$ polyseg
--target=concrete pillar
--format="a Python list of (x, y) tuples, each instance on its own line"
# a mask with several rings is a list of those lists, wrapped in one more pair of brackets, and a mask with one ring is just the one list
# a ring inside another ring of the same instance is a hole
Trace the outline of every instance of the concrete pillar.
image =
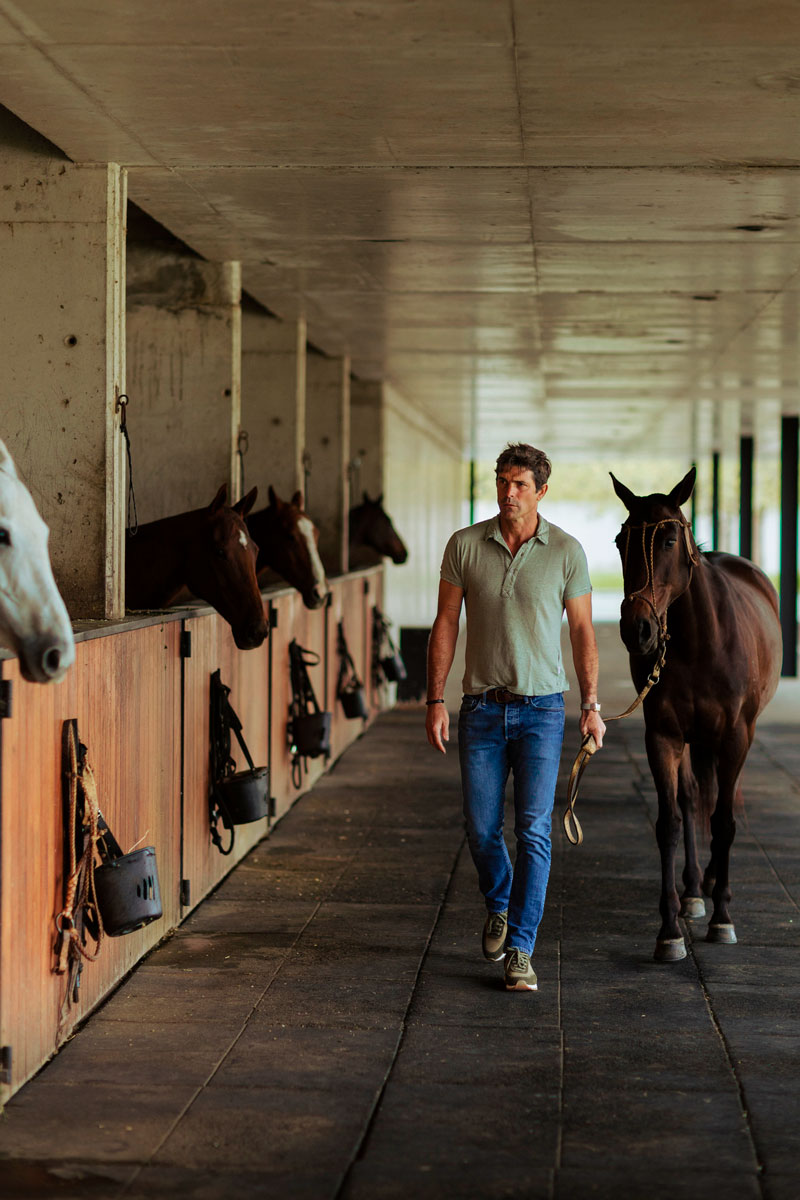
[(798, 584), (798, 485), (800, 442), (800, 418), (795, 415), (784, 415), (781, 424), (781, 509), (780, 542), (780, 611), (783, 636), (783, 653), (782, 676), (797, 677), (798, 624), (797, 619)]
[(739, 553), (746, 558), (753, 559), (753, 486), (754, 440), (753, 436), (748, 434), (740, 437), (740, 475), (739, 524)]
[(286, 322), (277, 320), (250, 301), (242, 308), (242, 400), (241, 423), (249, 438), (244, 461), (246, 489), (258, 485), (257, 509), (268, 504), (268, 488), (270, 483), (282, 499), (287, 500), (304, 485), (302, 456), (305, 445), (306, 417), (306, 324), (304, 319)]
[(139, 522), (144, 523), (206, 505), (223, 482), (229, 485), (229, 500), (238, 498), (239, 475), (236, 451), (241, 411), (241, 272), (239, 263), (211, 263), (179, 245), (149, 244), (143, 236), (129, 237), (127, 305), (128, 419)]
[(361, 504), (365, 490), (373, 500), (383, 493), (384, 416), (383, 397), (383, 384), (379, 381), (364, 381), (352, 377), (350, 384), (350, 416), (351, 438), (349, 473), (351, 488), (351, 505)]
[(50, 553), (56, 580), (72, 618), (114, 618), (123, 614), (122, 544), (124, 531), (124, 453), (116, 399), (125, 390), (124, 299), (124, 251), (125, 173), (117, 164), (75, 165), (6, 112), (0, 116), (0, 256), (3, 272), (0, 306), (3, 350), (0, 360), (0, 431), (50, 530)]
[(308, 354), (306, 369), (306, 441), (308, 480), (307, 510), (320, 531), (320, 553), (327, 572), (337, 574), (347, 571), (349, 493), (348, 464), (350, 457), (350, 357), (330, 358), (313, 351)]

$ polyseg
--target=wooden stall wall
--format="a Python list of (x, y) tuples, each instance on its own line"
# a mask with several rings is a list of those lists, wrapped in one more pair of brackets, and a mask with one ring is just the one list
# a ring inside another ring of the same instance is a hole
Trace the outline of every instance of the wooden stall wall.
[[(181, 878), (184, 882), (184, 913), (196, 905), (267, 832), (268, 818), (236, 827), (233, 849), (229, 855), (223, 855), (211, 841), (209, 815), (210, 676), (219, 668), (222, 683), (231, 689), (230, 702), (242, 722), (244, 737), (256, 767), (268, 763), (269, 667), (269, 639), (259, 648), (242, 652), (236, 648), (229, 625), (217, 613), (184, 620), (184, 631), (191, 635), (190, 654), (183, 659), (183, 826)], [(230, 746), (239, 771), (247, 768), (247, 764), (233, 733)], [(230, 832), (219, 825), (224, 850), (230, 843)]]
[[(3, 677), (12, 684), (12, 716), (2, 721), (2, 858), (0, 882), (0, 1045), (12, 1049), (12, 1073), (0, 1099), (21, 1085), (52, 1053), (74, 1027), (133, 965), (180, 920), (178, 861), (173, 849), (180, 842), (180, 694), (179, 621), (78, 643), (75, 665), (62, 683), (48, 687), (23, 682), (15, 659), (1, 663)], [(124, 852), (136, 844), (155, 845), (164, 916), (136, 933), (104, 940), (98, 960), (84, 967), (77, 1006), (66, 1004), (66, 980), (54, 973), (56, 935), (54, 919), (64, 903), (61, 741), (63, 721), (75, 717), (98, 783), (100, 808)]]
[[(236, 649), (228, 625), (215, 613), (176, 614), (173, 620), (92, 636), (77, 643), (75, 665), (61, 684), (44, 687), (23, 682), (15, 659), (0, 661), (0, 674), (13, 685), (12, 715), (0, 721), (0, 1045), (10, 1047), (14, 1059), (9, 1081), (0, 1084), (0, 1104), (36, 1071), (74, 1028), (157, 941), (170, 931), (268, 831), (268, 819), (237, 827), (234, 853), (223, 857), (210, 841), (208, 810), (210, 674), (219, 667), (256, 766), (269, 763), (277, 819), (326, 771), (331, 760), (310, 759), (298, 785), (292, 780), (287, 728), (290, 698), (288, 643), (294, 638), (320, 658), (309, 674), (320, 702), (334, 713), (332, 760), (362, 732), (365, 721), (346, 719), (334, 694), (337, 674), (336, 624), (343, 619), (351, 653), (370, 694), (372, 605), (382, 589), (381, 568), (333, 580), (331, 607), (308, 611), (297, 592), (278, 588), (264, 597), (277, 622), (264, 646), (244, 653)], [(65, 1006), (65, 981), (54, 973), (56, 936), (54, 918), (63, 906), (63, 825), (61, 775), (62, 722), (75, 717), (98, 781), (101, 808), (124, 852), (138, 845), (155, 845), (164, 917), (132, 935), (105, 939), (99, 959), (84, 967), (78, 1005)], [(183, 632), (191, 633), (190, 657), (182, 657)], [(181, 880), (189, 881), (189, 904), (181, 905)], [(231, 745), (239, 769), (246, 765), (235, 739)], [(374, 693), (370, 711), (373, 716), (384, 696)]]

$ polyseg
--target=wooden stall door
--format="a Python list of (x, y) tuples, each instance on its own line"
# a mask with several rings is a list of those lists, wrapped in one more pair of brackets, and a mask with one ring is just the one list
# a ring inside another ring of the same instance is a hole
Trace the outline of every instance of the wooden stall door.
[(293, 781), (288, 736), (288, 722), (291, 699), (291, 685), (289, 663), (289, 645), (292, 639), (319, 656), (319, 665), (309, 667), (309, 675), (318, 703), (325, 709), (327, 689), (326, 676), (327, 608), (311, 610), (305, 608), (299, 593), (293, 591), (279, 594), (272, 601), (276, 624), (271, 634), (271, 710), (270, 725), (272, 792), (275, 801), (277, 819), (285, 814), (299, 795), (309, 790), (326, 769), (328, 763), (322, 758), (302, 760), (299, 786)]
[[(11, 1048), (12, 1066), (0, 1100), (22, 1085), (52, 1054), (68, 1034), (147, 950), (178, 922), (180, 784), (179, 625), (176, 621), (84, 641), (76, 646), (76, 663), (60, 685), (30, 685), (21, 678), (16, 660), (2, 663), (2, 674), (12, 687), (12, 716), (2, 721), (0, 915), (0, 1045)], [(98, 783), (100, 807), (124, 853), (138, 845), (155, 846), (164, 917), (134, 933), (104, 940), (98, 960), (84, 965), (78, 1004), (67, 1003), (65, 979), (54, 973), (56, 937), (54, 920), (64, 903), (64, 831), (62, 805), (61, 737), (63, 721), (75, 717)]]
[[(268, 819), (236, 826), (233, 853), (224, 856), (211, 841), (209, 818), (209, 733), (210, 675), (219, 668), (222, 682), (231, 689), (230, 701), (242, 722), (245, 741), (256, 766), (268, 765), (268, 731), (269, 639), (256, 650), (241, 651), (235, 646), (229, 625), (216, 613), (185, 620), (185, 631), (191, 634), (190, 655), (183, 660), (183, 827), (182, 876), (184, 883), (184, 913), (196, 905), (268, 831)], [(247, 764), (236, 740), (232, 734), (232, 754), (239, 770), (247, 769)], [(231, 834), (220, 826), (224, 848), (229, 844)]]

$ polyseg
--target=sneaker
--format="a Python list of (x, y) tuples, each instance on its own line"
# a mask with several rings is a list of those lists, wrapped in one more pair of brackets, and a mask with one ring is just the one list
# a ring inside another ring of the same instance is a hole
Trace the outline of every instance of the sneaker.
[(505, 954), (505, 944), (507, 933), (507, 910), (499, 913), (490, 913), (487, 917), (484, 927), (482, 941), (482, 946), (484, 957), (493, 962), (501, 960)]
[(506, 990), (537, 990), (538, 986), (536, 974), (531, 965), (530, 955), (515, 948), (510, 948), (507, 953), (505, 965), (505, 984)]

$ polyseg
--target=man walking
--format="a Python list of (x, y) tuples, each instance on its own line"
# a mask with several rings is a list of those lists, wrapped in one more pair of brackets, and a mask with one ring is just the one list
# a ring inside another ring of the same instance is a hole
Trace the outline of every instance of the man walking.
[[(537, 990), (537, 978), (530, 961), (544, 905), (551, 858), (550, 827), (564, 728), (564, 692), (568, 686), (561, 659), (560, 634), (562, 615), (566, 610), (573, 661), (581, 693), (581, 734), (592, 733), (600, 748), (605, 730), (597, 700), (598, 654), (591, 616), (591, 587), (585, 555), (578, 541), (546, 520), (538, 511), (552, 467), (544, 452), (526, 444), (508, 445), (495, 464), (499, 515), (453, 534), (443, 556), (437, 614), (428, 645), (427, 737), (431, 745), (445, 754), (450, 725), (443, 692), (455, 651), (462, 599), (467, 607), (466, 663), (458, 740), (467, 837), (487, 911), (482, 944), (486, 959), (504, 961), (505, 985), (508, 990)], [(503, 835), (505, 785), (511, 770), (514, 783), (516, 858), (513, 869)]]

